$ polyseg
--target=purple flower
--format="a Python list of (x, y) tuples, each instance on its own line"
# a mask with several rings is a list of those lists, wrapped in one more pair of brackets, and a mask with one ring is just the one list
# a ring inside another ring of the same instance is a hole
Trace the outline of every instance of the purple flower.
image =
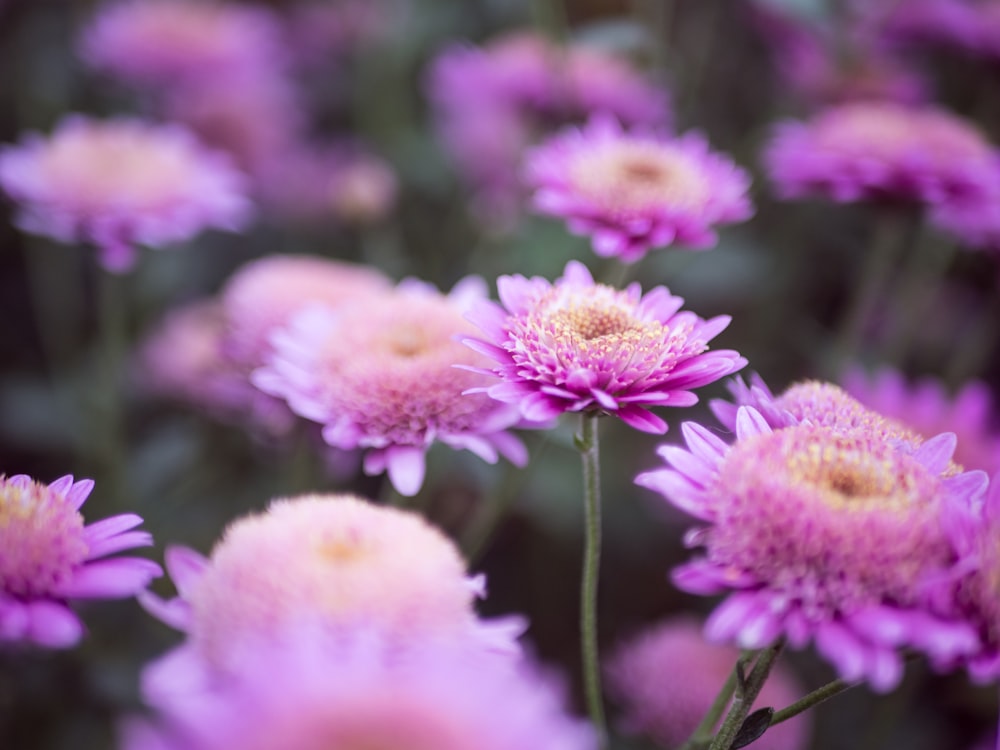
[(333, 310), (320, 306), (308, 308), (292, 318), (287, 328), (273, 337), (274, 353), (268, 365), (255, 372), (253, 382), (265, 392), (284, 398), (295, 413), (324, 425), (323, 435), (328, 444), (342, 449), (365, 449), (364, 470), (372, 476), (386, 471), (394, 487), (403, 495), (414, 495), (424, 482), (426, 449), (436, 440), (459, 450), (466, 449), (492, 464), (501, 454), (519, 466), (528, 459), (522, 442), (506, 430), (523, 422), (516, 409), (500, 404), (479, 391), (489, 378), (479, 373), (488, 360), (455, 340), (474, 331), (462, 314), (477, 300), (486, 298), (483, 280), (469, 276), (445, 296), (421, 282), (405, 282), (391, 292), (369, 296)]
[(517, 405), (525, 419), (545, 422), (565, 412), (594, 411), (616, 415), (634, 428), (647, 432), (664, 433), (667, 423), (647, 410), (650, 405), (689, 406), (698, 401), (691, 389), (710, 383), (745, 366), (746, 360), (733, 350), (708, 351), (708, 342), (727, 326), (731, 318), (722, 315), (706, 321), (688, 311), (678, 312), (684, 301), (658, 286), (643, 296), (638, 282), (621, 291), (596, 283), (585, 265), (572, 260), (565, 268), (564, 275), (553, 284), (539, 277), (503, 276), (497, 281), (502, 306), (483, 299), (468, 316), (484, 333), (486, 338), (467, 338), (464, 343), (498, 363), (490, 369), (477, 370), (502, 378), (503, 383), (475, 388), (500, 401)]
[(784, 199), (816, 195), (842, 202), (873, 200), (895, 200), (934, 205), (946, 200), (967, 199), (985, 194), (997, 183), (998, 157), (996, 150), (972, 124), (939, 108), (910, 107), (888, 102), (859, 102), (826, 109), (807, 122), (788, 122), (778, 125), (764, 153), (765, 168), (779, 195)]
[(0, 186), (21, 206), (17, 220), (22, 229), (69, 243), (91, 241), (98, 247), (100, 263), (112, 271), (126, 271), (133, 265), (136, 244), (158, 247), (186, 240), (209, 227), (237, 232), (246, 222), (250, 208), (243, 179), (222, 154), (203, 149), (187, 131), (175, 126), (156, 126), (128, 118), (100, 122), (72, 115), (61, 122), (49, 138), (31, 134), (19, 145), (0, 149)]
[(706, 633), (711, 640), (736, 641), (744, 648), (761, 648), (784, 637), (792, 648), (802, 648), (811, 641), (845, 680), (865, 679), (879, 692), (893, 689), (903, 674), (899, 648), (909, 646), (926, 653), (940, 667), (975, 649), (977, 638), (967, 622), (939, 611), (928, 589), (954, 562), (955, 552), (945, 526), (956, 508), (974, 507), (987, 487), (983, 471), (957, 473), (951, 461), (955, 437), (945, 432), (915, 448), (875, 433), (804, 423), (773, 430), (755, 408), (743, 405), (736, 414), (736, 441), (730, 447), (703, 426), (687, 422), (683, 427), (687, 447), (663, 446), (658, 452), (670, 467), (640, 474), (636, 483), (654, 490), (707, 525), (687, 533), (687, 544), (706, 548), (703, 556), (673, 571), (674, 584), (688, 592), (705, 595), (731, 592), (707, 622)]
[(54, 649), (74, 646), (83, 635), (83, 625), (67, 605), (67, 600), (131, 597), (144, 589), (150, 581), (163, 573), (158, 565), (148, 560), (131, 557), (106, 558), (115, 552), (153, 544), (148, 532), (131, 530), (143, 521), (133, 513), (114, 516), (86, 526), (79, 510), (95, 485), (91, 480), (74, 481), (69, 474), (46, 486), (24, 475), (0, 476), (0, 641), (29, 642)]
[(674, 139), (635, 132), (627, 133), (612, 119), (604, 116), (592, 118), (584, 128), (565, 131), (527, 154), (526, 181), (535, 192), (533, 202), (539, 212), (565, 218), (571, 231), (591, 237), (594, 251), (602, 257), (616, 256), (629, 263), (640, 259), (651, 249), (677, 244), (695, 248), (709, 248), (717, 242), (714, 226), (744, 220), (753, 214), (748, 196), (750, 176), (727, 158), (711, 153), (705, 140), (693, 132)]

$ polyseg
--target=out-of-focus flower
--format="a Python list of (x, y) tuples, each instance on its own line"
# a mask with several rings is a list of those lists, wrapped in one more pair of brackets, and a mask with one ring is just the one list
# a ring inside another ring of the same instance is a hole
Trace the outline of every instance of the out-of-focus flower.
[(933, 207), (929, 215), (929, 221), (939, 229), (952, 236), (965, 247), (995, 253), (1000, 251), (1000, 165), (998, 163), (993, 186), (986, 194), (944, 201)]
[(156, 724), (144, 723), (127, 728), (124, 750), (318, 750), (322, 748), (409, 748), (413, 750), (595, 750), (596, 741), (592, 727), (568, 714), (560, 686), (526, 660), (509, 661), (470, 651), (459, 643), (418, 643), (403, 653), (371, 631), (349, 638), (325, 639), (305, 631), (282, 645), (263, 644), (249, 661), (240, 680), (199, 693), (196, 701), (189, 697), (156, 705), (161, 712)]
[(997, 3), (988, 1), (950, 0), (909, 0), (905, 3), (889, 4), (889, 12), (885, 14), (881, 24), (884, 37), (894, 42), (936, 46), (987, 59), (1000, 59), (1000, 7)]
[(778, 126), (764, 154), (766, 170), (779, 195), (785, 199), (816, 195), (842, 202), (865, 200), (890, 200), (934, 204), (947, 200), (966, 199), (987, 193), (998, 181), (998, 154), (974, 125), (943, 110), (929, 107), (915, 108), (887, 102), (859, 102), (826, 109), (807, 122), (787, 122)]
[(405, 281), (396, 290), (345, 304), (335, 311), (319, 306), (301, 311), (272, 341), (275, 348), (270, 364), (254, 373), (254, 383), (266, 392), (286, 399), (293, 412), (324, 425), (323, 436), (329, 444), (343, 449), (365, 449), (364, 470), (371, 475), (386, 472), (394, 487), (404, 495), (415, 495), (424, 481), (426, 449), (435, 441), (471, 451), (488, 462), (495, 462), (500, 453), (519, 466), (528, 460), (524, 446), (508, 429), (523, 422), (516, 409), (497, 402), (482, 393), (464, 393), (481, 388), (490, 379), (478, 370), (487, 364), (486, 358), (461, 345), (456, 339), (475, 330), (462, 316), (474, 301), (486, 298), (483, 280), (471, 277), (458, 284), (447, 297), (425, 284)]
[(345, 159), (331, 177), (330, 196), (334, 215), (345, 224), (360, 225), (376, 222), (390, 211), (395, 200), (397, 189), (397, 179), (391, 167), (383, 160), (373, 155), (358, 153)]
[[(620, 645), (606, 663), (610, 689), (624, 708), (624, 726), (630, 733), (646, 733), (663, 747), (679, 747), (690, 737), (709, 709), (740, 655), (737, 648), (707, 642), (701, 632), (702, 625), (694, 618), (679, 617), (667, 620), (647, 629)], [(808, 742), (809, 717), (802, 715), (769, 729), (755, 744), (762, 750), (802, 750)], [(798, 700), (805, 693), (791, 674), (778, 663), (771, 673), (755, 705), (781, 709)]]
[(1000, 434), (995, 426), (996, 415), (992, 396), (986, 384), (978, 381), (967, 383), (951, 397), (939, 381), (928, 377), (909, 384), (897, 371), (886, 369), (868, 378), (863, 371), (857, 369), (848, 373), (843, 382), (846, 390), (866, 406), (911, 428), (926, 438), (944, 432), (956, 433), (957, 447), (953, 459), (967, 469), (982, 469), (992, 476), (1000, 469)]
[(332, 59), (338, 59), (368, 44), (380, 41), (394, 24), (401, 26), (400, 14), (405, 12), (404, 4), (377, 0), (340, 0), (336, 3), (318, 2), (298, 3), (289, 8), (286, 26), (289, 52), (297, 63), (305, 66), (326, 64)]
[(29, 642), (54, 649), (74, 646), (83, 635), (83, 625), (67, 605), (67, 600), (119, 598), (130, 597), (142, 591), (152, 579), (161, 575), (161, 568), (152, 561), (131, 557), (107, 557), (115, 552), (153, 544), (148, 532), (132, 530), (143, 521), (134, 514), (117, 515), (86, 526), (79, 510), (93, 489), (92, 480), (75, 481), (69, 474), (46, 486), (22, 474), (8, 477), (0, 475), (0, 642)]
[(517, 405), (526, 418), (540, 421), (554, 418), (565, 412), (593, 411), (610, 414), (645, 432), (662, 433), (668, 428), (665, 421), (647, 410), (651, 405), (690, 406), (698, 401), (692, 389), (712, 382), (743, 367), (747, 361), (733, 350), (708, 351), (708, 342), (727, 326), (731, 318), (722, 315), (706, 321), (688, 311), (679, 312), (683, 300), (660, 286), (643, 295), (637, 282), (622, 291), (596, 282), (583, 264), (572, 260), (554, 285), (541, 277), (503, 276), (497, 281), (502, 306), (484, 299), (468, 316), (485, 334), (485, 338), (467, 338), (464, 343), (498, 363), (491, 368), (478, 371), (501, 377), (502, 383), (476, 388), (500, 401)]
[(784, 636), (791, 647), (802, 648), (811, 641), (845, 680), (865, 679), (878, 691), (892, 690), (903, 674), (899, 648), (909, 646), (926, 653), (937, 666), (946, 665), (975, 648), (977, 640), (968, 623), (939, 611), (927, 589), (954, 561), (954, 549), (945, 529), (956, 508), (975, 506), (988, 486), (982, 471), (957, 473), (951, 461), (956, 439), (946, 432), (915, 447), (862, 431), (846, 431), (805, 422), (773, 431), (758, 410), (745, 405), (737, 411), (735, 443), (730, 447), (703, 426), (687, 422), (683, 428), (688, 448), (664, 445), (658, 452), (671, 468), (642, 473), (636, 480), (708, 525), (688, 533), (689, 544), (706, 547), (706, 555), (675, 570), (672, 580), (683, 590), (703, 595), (731, 592), (707, 622), (706, 633), (711, 640), (734, 640), (746, 648), (761, 648)]
[(246, 223), (250, 212), (243, 175), (233, 169), (224, 155), (200, 146), (187, 131), (177, 126), (158, 126), (131, 119), (96, 121), (76, 115), (63, 120), (49, 138), (29, 134), (20, 145), (0, 149), (0, 185), (20, 206), (17, 222), (22, 229), (66, 242), (92, 241), (98, 248), (100, 262), (111, 271), (126, 271), (135, 263), (135, 244), (159, 247), (189, 239), (208, 227), (236, 231)]
[(81, 55), (88, 64), (132, 84), (166, 86), (272, 71), (284, 64), (280, 23), (267, 9), (238, 3), (204, 2), (197, 0), (123, 0), (103, 8), (84, 31), (80, 41)]
[(181, 682), (210, 680), (211, 674), (241, 675), (262, 643), (289, 644), (301, 626), (335, 634), (378, 632), (392, 643), (403, 645), (439, 640), (471, 643), (484, 650), (513, 650), (513, 638), (521, 629), (521, 622), (479, 622), (472, 604), (485, 591), (482, 578), (468, 578), (460, 552), (448, 538), (416, 514), (379, 506), (352, 495), (306, 495), (272, 502), (267, 512), (246, 516), (231, 523), (207, 559), (183, 546), (167, 549), (166, 565), (180, 596), (167, 602), (146, 591), (139, 599), (146, 608), (164, 622), (187, 633), (188, 641), (151, 668), (146, 677), (149, 694), (168, 693)]
[(692, 133), (674, 139), (637, 132), (625, 133), (615, 120), (605, 117), (594, 117), (584, 128), (568, 130), (527, 153), (526, 180), (534, 190), (534, 207), (543, 213), (565, 218), (572, 232), (591, 237), (595, 253), (605, 257), (616, 256), (629, 263), (642, 258), (648, 250), (676, 244), (701, 249), (713, 246), (717, 240), (715, 225), (744, 220), (753, 213), (747, 194), (750, 176), (727, 158), (711, 153), (703, 136)]

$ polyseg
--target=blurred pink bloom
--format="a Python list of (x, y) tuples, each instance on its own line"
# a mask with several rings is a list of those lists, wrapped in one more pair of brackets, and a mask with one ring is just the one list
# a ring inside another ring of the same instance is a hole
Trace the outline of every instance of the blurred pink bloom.
[(464, 393), (484, 385), (489, 377), (455, 365), (477, 370), (487, 363), (486, 358), (461, 345), (456, 339), (475, 330), (462, 316), (475, 300), (485, 299), (485, 283), (471, 276), (458, 284), (447, 297), (425, 284), (405, 281), (393, 291), (354, 301), (335, 310), (320, 305), (306, 309), (291, 319), (287, 328), (273, 337), (274, 351), (270, 364), (254, 373), (254, 383), (266, 392), (286, 399), (293, 412), (324, 425), (323, 436), (329, 444), (342, 449), (365, 449), (364, 470), (371, 475), (387, 472), (394, 487), (403, 495), (415, 495), (424, 481), (426, 451), (436, 440), (459, 450), (466, 449), (492, 464), (501, 455), (520, 466), (528, 459), (522, 442), (506, 430), (523, 422), (516, 409), (499, 403), (481, 393)]
[[(721, 687), (732, 672), (740, 654), (737, 648), (708, 642), (703, 638), (701, 622), (689, 617), (674, 617), (644, 630), (619, 646), (606, 663), (609, 687), (624, 708), (624, 727), (628, 732), (648, 734), (659, 745), (666, 748), (680, 747), (692, 734), (711, 706)], [(801, 715), (769, 729), (754, 744), (758, 750), (805, 750), (811, 725), (807, 715)], [(789, 672), (779, 664), (774, 667), (754, 707), (770, 706), (777, 711), (793, 703), (806, 693)]]
[(392, 24), (400, 24), (400, 14), (405, 12), (404, 4), (387, 0), (339, 0), (333, 4), (319, 0), (292, 5), (288, 10), (286, 25), (287, 45), (291, 54), (299, 64), (321, 66), (336, 61), (368, 44), (381, 41)]
[(904, 3), (889, 4), (889, 11), (882, 20), (882, 31), (885, 37), (891, 41), (936, 46), (950, 49), (973, 56), (996, 60), (1000, 55), (1000, 4), (989, 0), (908, 0)]
[(711, 153), (703, 137), (693, 132), (673, 139), (640, 132), (626, 132), (611, 118), (596, 116), (580, 129), (568, 129), (527, 153), (526, 181), (535, 191), (533, 204), (542, 213), (565, 218), (571, 231), (591, 237), (594, 251), (602, 257), (619, 257), (625, 262), (638, 261), (651, 249), (679, 245), (702, 250), (716, 244), (715, 225), (748, 219), (753, 211), (747, 194), (751, 177), (727, 158)]
[(736, 412), (736, 442), (729, 446), (708, 429), (690, 422), (683, 426), (687, 447), (663, 446), (658, 451), (669, 467), (640, 474), (636, 482), (663, 495), (669, 502), (707, 524), (687, 532), (688, 545), (705, 547), (705, 555), (674, 570), (673, 580), (680, 589), (700, 595), (730, 594), (709, 619), (705, 632), (712, 641), (736, 641), (742, 648), (759, 649), (783, 637), (795, 649), (812, 642), (845, 680), (866, 680), (878, 692), (894, 689), (902, 675), (901, 647), (911, 647), (926, 654), (937, 667), (947, 666), (976, 648), (977, 639), (969, 624), (949, 611), (941, 611), (929, 590), (955, 560), (947, 528), (953, 513), (980, 503), (988, 482), (984, 471), (957, 473), (951, 460), (955, 445), (954, 435), (944, 433), (915, 446), (860, 429), (846, 430), (807, 422), (773, 430), (758, 410), (744, 405)]
[(667, 422), (647, 410), (651, 405), (690, 406), (698, 401), (692, 389), (712, 382), (743, 367), (747, 362), (733, 350), (708, 351), (708, 342), (727, 326), (731, 318), (722, 315), (706, 321), (688, 311), (679, 312), (683, 300), (660, 286), (643, 295), (637, 282), (620, 291), (596, 282), (583, 264), (572, 260), (565, 268), (564, 275), (553, 284), (539, 277), (503, 276), (497, 282), (502, 306), (483, 299), (467, 317), (480, 328), (485, 338), (467, 338), (464, 343), (498, 363), (491, 368), (477, 370), (503, 379), (499, 384), (474, 388), (500, 401), (516, 405), (527, 419), (541, 421), (552, 419), (565, 412), (591, 411), (615, 415), (635, 429), (653, 433), (665, 433)]
[(1000, 252), (1000, 159), (994, 172), (993, 183), (985, 194), (944, 201), (933, 207), (929, 215), (930, 222), (939, 229), (952, 236), (965, 247), (995, 253)]
[(176, 126), (159, 126), (128, 119), (98, 121), (72, 115), (61, 122), (49, 138), (30, 134), (18, 145), (0, 149), (0, 186), (21, 206), (17, 219), (20, 228), (68, 243), (91, 241), (98, 247), (100, 263), (116, 273), (130, 269), (135, 259), (135, 245), (158, 247), (187, 240), (208, 227), (238, 232), (251, 214), (243, 176), (232, 168), (224, 155), (204, 148), (185, 130)]
[(160, 567), (151, 561), (133, 557), (106, 557), (116, 552), (153, 544), (148, 532), (131, 530), (143, 521), (134, 514), (117, 515), (86, 526), (79, 510), (93, 489), (92, 480), (76, 481), (68, 474), (46, 486), (24, 475), (0, 476), (0, 641), (31, 642), (48, 648), (63, 648), (75, 645), (83, 635), (83, 625), (67, 605), (67, 599), (107, 599), (131, 597), (144, 590), (152, 579), (162, 574)]
[(329, 197), (333, 213), (341, 222), (350, 225), (363, 225), (377, 222), (389, 213), (395, 201), (398, 184), (395, 173), (385, 161), (374, 155), (359, 152), (345, 158), (332, 175), (329, 190)]
[(886, 102), (859, 102), (826, 109), (807, 122), (788, 122), (778, 125), (764, 153), (765, 168), (780, 197), (787, 199), (815, 195), (841, 202), (868, 200), (901, 200), (933, 205), (946, 200), (965, 199), (985, 194), (997, 183), (998, 153), (972, 123), (938, 108), (914, 108)]

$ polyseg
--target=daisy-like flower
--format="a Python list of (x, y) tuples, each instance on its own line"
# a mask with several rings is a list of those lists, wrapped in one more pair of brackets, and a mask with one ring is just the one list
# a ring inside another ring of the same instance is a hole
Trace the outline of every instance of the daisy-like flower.
[(339, 635), (374, 630), (393, 643), (403, 645), (435, 640), (465, 642), (485, 650), (513, 651), (513, 639), (524, 627), (518, 618), (492, 623), (478, 621), (473, 600), (484, 593), (483, 577), (468, 578), (461, 555), (453, 542), (418, 515), (373, 504), (351, 495), (309, 495), (273, 501), (267, 512), (246, 516), (230, 524), (208, 559), (185, 547), (169, 547), (165, 562), (180, 596), (165, 602), (148, 591), (139, 600), (156, 617), (188, 634), (187, 642), (161, 660), (146, 676), (149, 694), (170, 694), (177, 685), (209, 682), (212, 674), (239, 675), (262, 642), (288, 643), (300, 625)]
[(127, 271), (135, 261), (135, 244), (159, 247), (186, 240), (209, 227), (237, 232), (246, 222), (250, 209), (242, 175), (233, 169), (224, 155), (202, 148), (187, 131), (175, 126), (159, 126), (129, 119), (98, 121), (72, 115), (61, 122), (49, 139), (32, 133), (19, 145), (0, 148), (0, 186), (21, 206), (16, 220), (22, 229), (68, 243), (89, 241), (98, 246), (100, 263), (112, 271)]
[(86, 526), (79, 510), (93, 489), (92, 480), (75, 481), (69, 474), (46, 486), (22, 474), (8, 477), (0, 475), (0, 642), (30, 642), (53, 649), (74, 646), (84, 634), (83, 624), (67, 605), (67, 600), (132, 597), (144, 589), (152, 579), (162, 574), (159, 566), (148, 560), (131, 557), (108, 558), (112, 553), (153, 544), (148, 532), (132, 530), (143, 520), (132, 514), (114, 516)]
[(955, 435), (944, 433), (914, 448), (876, 433), (846, 430), (805, 422), (773, 431), (758, 410), (744, 405), (736, 415), (736, 442), (730, 447), (703, 426), (687, 422), (683, 427), (687, 447), (665, 446), (658, 451), (670, 467), (641, 474), (636, 480), (708, 525), (688, 533), (688, 544), (705, 548), (705, 555), (675, 570), (673, 580), (682, 590), (699, 594), (732, 593), (710, 617), (705, 629), (710, 640), (735, 640), (744, 648), (761, 648), (783, 638), (797, 649), (812, 641), (845, 680), (865, 679), (880, 692), (892, 689), (902, 676), (902, 661), (897, 650), (907, 645), (926, 653), (936, 665), (944, 665), (975, 648), (976, 638), (967, 623), (938, 612), (928, 588), (954, 562), (955, 552), (944, 526), (956, 509), (979, 503), (988, 481), (983, 471), (958, 473), (951, 462)]
[[(690, 737), (711, 706), (722, 684), (732, 672), (740, 651), (732, 646), (707, 642), (702, 633), (702, 624), (693, 618), (679, 616), (654, 625), (619, 645), (605, 665), (610, 689), (624, 708), (623, 727), (631, 733), (645, 733), (665, 748), (679, 747)], [(810, 723), (806, 715), (801, 715), (768, 730), (755, 744), (761, 750), (801, 750), (807, 746)], [(758, 697), (757, 705), (781, 709), (799, 699), (805, 692), (782, 664), (777, 664)]]
[(946, 200), (968, 199), (987, 193), (997, 181), (998, 153), (973, 124), (942, 109), (930, 107), (911, 107), (889, 102), (857, 102), (826, 109), (807, 122), (788, 122), (778, 125), (764, 154), (765, 167), (780, 196), (786, 199), (817, 195), (841, 202), (869, 200), (891, 200), (933, 205)]
[(393, 291), (361, 299), (334, 310), (318, 306), (306, 309), (291, 319), (288, 328), (273, 336), (274, 352), (269, 365), (254, 372), (253, 382), (265, 392), (284, 398), (295, 413), (324, 425), (323, 437), (333, 447), (365, 450), (364, 470), (371, 475), (387, 472), (394, 487), (404, 495), (414, 495), (424, 482), (426, 450), (436, 440), (456, 449), (466, 449), (492, 464), (501, 454), (519, 466), (527, 461), (525, 446), (506, 429), (523, 423), (517, 409), (497, 402), (481, 392), (490, 378), (477, 370), (489, 361), (455, 340), (475, 330), (462, 316), (474, 301), (485, 299), (486, 289), (481, 279), (471, 277), (458, 284), (447, 297), (420, 282), (404, 282)]
[(997, 414), (990, 390), (985, 383), (978, 381), (968, 382), (951, 397), (939, 381), (928, 377), (910, 383), (898, 372), (886, 369), (869, 376), (859, 369), (848, 372), (843, 385), (852, 396), (868, 407), (911, 428), (924, 437), (931, 437), (942, 432), (953, 432), (958, 437), (954, 460), (966, 469), (982, 469), (992, 476), (1000, 469), (1000, 434), (995, 425)]
[(596, 282), (583, 264), (572, 260), (554, 285), (541, 277), (503, 276), (497, 281), (502, 306), (484, 299), (468, 316), (485, 334), (485, 338), (468, 338), (465, 343), (498, 363), (485, 372), (502, 378), (502, 383), (477, 389), (500, 401), (517, 405), (526, 418), (543, 422), (566, 412), (595, 411), (615, 415), (636, 429), (653, 433), (665, 433), (668, 424), (646, 408), (653, 405), (690, 406), (698, 401), (693, 389), (710, 383), (745, 366), (746, 360), (733, 350), (708, 351), (708, 342), (726, 327), (731, 319), (725, 315), (706, 320), (680, 309), (684, 301), (660, 286), (643, 295), (637, 282), (620, 291)]
[(223, 79), (236, 75), (272, 71), (283, 64), (282, 30), (277, 19), (267, 9), (240, 4), (194, 0), (122, 0), (103, 8), (84, 31), (80, 41), (81, 55), (88, 64), (134, 85), (172, 86), (210, 78)]
[(338, 640), (318, 638), (307, 632), (278, 647), (267, 643), (256, 651), (241, 680), (199, 694), (197, 699), (156, 705), (161, 712), (158, 725), (133, 726), (126, 731), (124, 750), (279, 750), (320, 750), (324, 748), (407, 748), (411, 750), (594, 750), (597, 743), (591, 726), (568, 714), (560, 686), (526, 661), (502, 660), (442, 642), (419, 644), (402, 654), (370, 632)]
[(641, 259), (648, 250), (676, 244), (702, 250), (716, 244), (715, 225), (745, 220), (753, 213), (747, 194), (751, 178), (727, 158), (710, 152), (703, 136), (692, 133), (673, 139), (636, 132), (625, 132), (615, 120), (603, 116), (592, 118), (584, 128), (567, 130), (527, 154), (526, 179), (535, 192), (533, 204), (541, 213), (566, 218), (570, 231), (591, 237), (595, 253), (604, 257), (619, 257), (627, 263)]

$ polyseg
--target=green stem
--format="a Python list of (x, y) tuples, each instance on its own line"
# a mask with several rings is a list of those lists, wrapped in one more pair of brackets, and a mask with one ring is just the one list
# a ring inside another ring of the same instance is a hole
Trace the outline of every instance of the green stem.
[[(734, 668), (729, 674), (704, 717), (680, 750), (694, 750), (707, 746), (711, 740), (714, 731), (722, 714), (732, 698), (737, 686), (737, 668)], [(740, 665), (745, 664), (749, 657), (745, 652), (740, 658)]]
[(598, 649), (597, 624), (598, 573), (599, 569), (601, 540), (601, 510), (597, 414), (584, 414), (582, 418), (582, 431), (576, 442), (581, 454), (583, 469), (585, 523), (585, 544), (581, 592), (580, 626), (584, 688), (588, 713), (598, 735), (599, 748), (607, 748), (607, 730), (603, 706)]
[(738, 684), (735, 697), (727, 715), (719, 731), (710, 745), (708, 750), (730, 750), (737, 735), (766, 681), (775, 662), (783, 647), (783, 640), (760, 652), (752, 671), (742, 686)]
[(774, 726), (781, 723), (858, 684), (839, 679), (837, 679), (813, 691), (787, 707), (775, 712), (771, 719), (770, 725)]

